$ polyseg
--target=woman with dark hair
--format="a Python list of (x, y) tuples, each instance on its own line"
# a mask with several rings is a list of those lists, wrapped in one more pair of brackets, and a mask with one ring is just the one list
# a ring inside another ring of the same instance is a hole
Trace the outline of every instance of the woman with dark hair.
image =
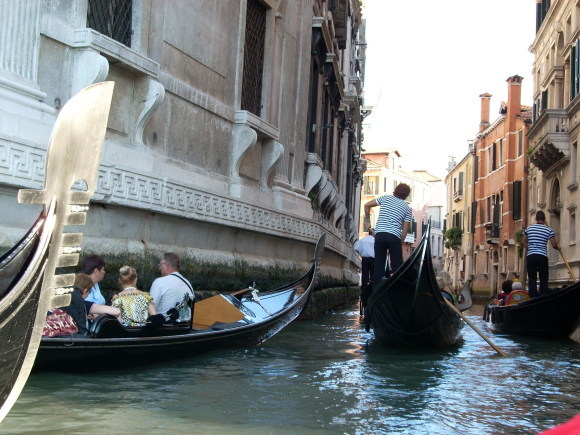
[(387, 259), (387, 252), (390, 258), (390, 269), (393, 274), (403, 263), (402, 248), (403, 243), (409, 230), (412, 217), (412, 213), (411, 209), (405, 200), (410, 193), (410, 188), (406, 183), (401, 183), (396, 186), (392, 195), (384, 195), (368, 202), (364, 206), (365, 217), (364, 222), (365, 230), (370, 227), (370, 212), (373, 207), (380, 206), (379, 215), (375, 227), (375, 258), (373, 282), (373, 288), (378, 287), (385, 276), (385, 270)]

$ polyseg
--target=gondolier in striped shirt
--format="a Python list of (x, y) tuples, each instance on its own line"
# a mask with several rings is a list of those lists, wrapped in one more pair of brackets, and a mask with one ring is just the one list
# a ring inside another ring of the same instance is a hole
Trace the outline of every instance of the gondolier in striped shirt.
[(370, 225), (370, 212), (373, 207), (380, 206), (379, 215), (375, 227), (375, 259), (373, 281), (373, 289), (378, 287), (385, 275), (385, 269), (388, 251), (390, 259), (390, 267), (392, 274), (403, 264), (402, 249), (402, 245), (409, 230), (412, 217), (412, 213), (411, 209), (405, 200), (410, 193), (410, 187), (404, 183), (400, 183), (396, 187), (392, 195), (384, 195), (368, 202), (364, 206), (365, 217), (364, 220), (365, 231)]
[[(522, 243), (527, 249), (527, 262), (526, 262), (528, 274), (529, 293), (532, 298), (538, 297), (547, 291), (549, 271), (547, 251), (547, 242), (550, 241), (554, 249), (559, 250), (560, 248), (556, 239), (554, 231), (547, 225), (545, 215), (543, 211), (536, 212), (536, 224), (531, 225), (524, 230)], [(539, 294), (537, 288), (537, 274), (539, 274), (540, 283)]]

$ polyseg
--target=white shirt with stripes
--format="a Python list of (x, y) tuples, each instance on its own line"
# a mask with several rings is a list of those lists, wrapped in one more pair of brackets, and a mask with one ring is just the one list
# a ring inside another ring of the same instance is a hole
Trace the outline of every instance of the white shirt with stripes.
[(376, 199), (377, 204), (380, 205), (379, 216), (375, 226), (375, 232), (378, 233), (384, 232), (389, 233), (401, 238), (402, 234), (402, 228), (403, 222), (411, 222), (412, 218), (412, 211), (408, 204), (403, 200), (393, 195), (384, 195)]
[(537, 254), (542, 255), (547, 257), (547, 244), (548, 240), (556, 236), (554, 232), (551, 228), (544, 224), (533, 224), (526, 228), (524, 232), (528, 239), (528, 250), (527, 255)]

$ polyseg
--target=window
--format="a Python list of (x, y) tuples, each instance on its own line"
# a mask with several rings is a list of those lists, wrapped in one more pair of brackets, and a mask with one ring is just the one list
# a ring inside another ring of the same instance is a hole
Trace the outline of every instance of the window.
[(571, 48), (570, 65), (570, 100), (571, 102), (580, 91), (580, 39), (577, 39), (575, 43)]
[(131, 46), (132, 23), (132, 0), (110, 0), (106, 1), (92, 0), (88, 0), (87, 23), (88, 27), (93, 29), (104, 35), (109, 37), (129, 47)]
[(517, 155), (518, 157), (522, 155), (523, 153), (523, 130), (519, 130), (518, 132), (518, 136)]
[(495, 142), (492, 145), (491, 150), (492, 166), (491, 170), (493, 171), (497, 169), (497, 146)]
[(504, 152), (504, 148), (503, 139), (500, 139), (499, 148), (499, 154), (498, 163), (498, 167), (500, 167), (503, 165), (503, 161), (504, 157), (503, 156)]
[(522, 218), (521, 213), (522, 209), (521, 205), (522, 193), (522, 180), (518, 180), (513, 182), (513, 190), (512, 199), (513, 201), (512, 206), (513, 216), (513, 220), (518, 220)]
[(459, 195), (463, 195), (463, 188), (464, 180), (463, 182), (464, 177), (464, 173), (462, 172), (460, 172), (458, 178), (458, 182), (457, 191)]
[(570, 168), (570, 184), (573, 185), (577, 184), (577, 159), (578, 155), (577, 150), (577, 142), (576, 142), (572, 144), (571, 148), (570, 163), (571, 161)]
[(477, 154), (474, 159), (474, 182), (476, 182), (478, 181), (479, 173), (478, 175), (479, 167), (479, 157)]
[(365, 187), (364, 194), (367, 195), (378, 195), (379, 177), (380, 176), (365, 176)]
[(570, 214), (569, 233), (569, 243), (570, 245), (575, 244), (576, 228), (576, 224), (575, 211), (577, 210), (573, 209), (575, 210), (570, 210)]
[(247, 0), (247, 11), (245, 31), (244, 60), (242, 86), (241, 110), (246, 110), (260, 117), (261, 107), (263, 70), (265, 46), (266, 18), (267, 10), (259, 0)]

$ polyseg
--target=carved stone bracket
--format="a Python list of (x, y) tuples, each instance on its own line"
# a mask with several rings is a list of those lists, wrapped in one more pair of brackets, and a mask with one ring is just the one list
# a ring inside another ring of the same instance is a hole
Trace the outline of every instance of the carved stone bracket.
[(96, 51), (92, 49), (81, 49), (76, 51), (74, 57), (74, 64), (71, 83), (71, 95), (74, 95), (88, 85), (103, 81), (106, 79), (109, 71), (109, 63), (106, 58), (101, 55)]
[(277, 141), (272, 139), (265, 142), (263, 146), (262, 157), (262, 161), (260, 183), (260, 189), (263, 191), (267, 191), (268, 189), (267, 181), (276, 165), (280, 160), (284, 152), (284, 148), (282, 144)]
[(136, 144), (143, 145), (143, 134), (145, 126), (154, 112), (164, 99), (165, 93), (165, 88), (161, 83), (146, 76), (137, 78), (135, 82), (135, 91), (134, 102), (136, 105), (138, 115), (135, 124), (133, 139)]
[(232, 144), (231, 148), (232, 152), (232, 156), (230, 170), (230, 195), (237, 197), (241, 197), (241, 180), (239, 172), (243, 158), (257, 143), (257, 134), (255, 130), (245, 125), (239, 124), (235, 124), (233, 128), (232, 139)]

